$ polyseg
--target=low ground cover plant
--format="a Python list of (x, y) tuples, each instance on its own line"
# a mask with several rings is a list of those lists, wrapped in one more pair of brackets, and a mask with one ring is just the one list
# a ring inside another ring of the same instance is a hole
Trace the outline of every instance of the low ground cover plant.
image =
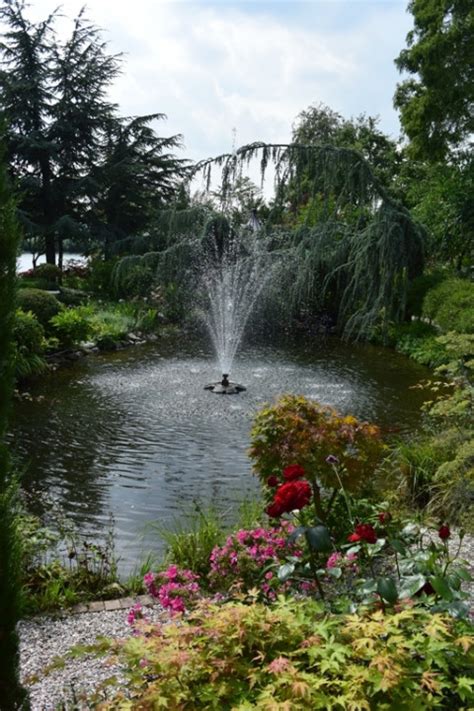
[(205, 600), (185, 618), (156, 626), (142, 620), (137, 626), (137, 634), (124, 643), (113, 644), (111, 649), (127, 664), (130, 678), (128, 690), (102, 703), (95, 696), (98, 709), (243, 709), (332, 709), (336, 710), (469, 709), (474, 699), (472, 671), (474, 660), (474, 640), (470, 624), (419, 607), (403, 605), (388, 615), (382, 610), (367, 610), (358, 614), (328, 615), (319, 602), (280, 598), (272, 605), (237, 601), (221, 605)]

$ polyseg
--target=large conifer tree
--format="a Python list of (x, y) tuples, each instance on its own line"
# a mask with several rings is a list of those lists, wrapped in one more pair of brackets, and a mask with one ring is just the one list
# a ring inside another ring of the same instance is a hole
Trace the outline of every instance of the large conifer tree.
[[(21, 194), (20, 214), (27, 232), (44, 237), (47, 261), (54, 263), (57, 253), (61, 261), (63, 240), (69, 237), (85, 243), (95, 240), (107, 240), (132, 234), (144, 226), (144, 215), (150, 215), (150, 205), (158, 205), (173, 192), (183, 164), (168, 151), (179, 145), (180, 137), (158, 138), (148, 123), (162, 114), (123, 120), (107, 97), (108, 88), (120, 70), (120, 57), (109, 53), (98, 29), (87, 20), (82, 10), (75, 20), (71, 34), (65, 42), (58, 41), (54, 31), (56, 12), (42, 22), (32, 23), (26, 17), (24, 0), (4, 0), (0, 10), (0, 17), (8, 27), (0, 51), (0, 104), (9, 126), (7, 143), (8, 159)], [(107, 208), (107, 202), (118, 197), (121, 210)], [(121, 218), (133, 212), (138, 219), (120, 223)], [(139, 190), (140, 209), (131, 208)]]

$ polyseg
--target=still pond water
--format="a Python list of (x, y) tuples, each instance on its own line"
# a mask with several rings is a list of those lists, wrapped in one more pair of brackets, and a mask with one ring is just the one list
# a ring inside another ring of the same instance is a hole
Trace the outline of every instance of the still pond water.
[(32, 507), (37, 513), (60, 511), (73, 519), (83, 533), (102, 539), (113, 515), (120, 571), (125, 574), (134, 568), (144, 551), (160, 553), (162, 546), (149, 522), (170, 526), (197, 502), (214, 505), (221, 511), (235, 510), (236, 503), (259, 492), (247, 453), (252, 416), (259, 407), (283, 393), (301, 394), (377, 423), (391, 431), (418, 429), (420, 422), (419, 408), (423, 400), (422, 390), (409, 388), (427, 375), (427, 371), (403, 357), (382, 348), (342, 344), (335, 339), (304, 339), (272, 346), (244, 347), (233, 368), (232, 379), (247, 385), (248, 391), (232, 396), (215, 395), (202, 387), (219, 377), (207, 344), (176, 337), (110, 354), (92, 356), (45, 377), (30, 390), (35, 400), (16, 403), (12, 421), (12, 441), (25, 471), (23, 484), (32, 494)]

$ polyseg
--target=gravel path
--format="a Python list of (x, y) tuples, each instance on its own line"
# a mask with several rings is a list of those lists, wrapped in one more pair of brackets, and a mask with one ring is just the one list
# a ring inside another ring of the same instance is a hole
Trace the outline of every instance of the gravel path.
[[(129, 599), (122, 602), (122, 609), (105, 610), (103, 602), (101, 611), (72, 614), (61, 617), (41, 616), (22, 621), (19, 625), (21, 668), (21, 677), (24, 684), (29, 688), (32, 711), (88, 711), (91, 707), (82, 700), (108, 678), (115, 677), (118, 685), (125, 685), (125, 677), (121, 666), (110, 662), (106, 655), (102, 658), (87, 653), (76, 657), (64, 657), (74, 645), (90, 645), (96, 643), (98, 637), (125, 638), (132, 633), (127, 621), (127, 611), (133, 602)], [(470, 562), (471, 573), (474, 577), (474, 536), (466, 536), (461, 547), (460, 557)], [(151, 620), (163, 619), (164, 612), (159, 605), (151, 605), (141, 598), (145, 615)], [(472, 608), (474, 614), (474, 582), (466, 585), (465, 589), (469, 591)], [(45, 675), (44, 670), (61, 657), (63, 661)], [(457, 549), (457, 536), (453, 535), (449, 545), (454, 553)], [(114, 607), (114, 601), (106, 606)]]
[[(22, 681), (30, 691), (31, 711), (73, 711), (83, 711), (92, 708), (83, 701), (89, 695), (105, 680), (115, 677), (117, 686), (124, 686), (126, 681), (121, 665), (110, 662), (107, 654), (101, 657), (91, 654), (83, 654), (73, 657), (64, 656), (76, 645), (94, 645), (99, 637), (125, 638), (131, 635), (131, 629), (127, 622), (127, 609), (117, 609), (66, 615), (61, 617), (40, 616), (21, 621), (19, 625), (20, 647), (20, 668)], [(159, 605), (143, 607), (144, 614), (152, 621), (156, 621), (165, 614)]]

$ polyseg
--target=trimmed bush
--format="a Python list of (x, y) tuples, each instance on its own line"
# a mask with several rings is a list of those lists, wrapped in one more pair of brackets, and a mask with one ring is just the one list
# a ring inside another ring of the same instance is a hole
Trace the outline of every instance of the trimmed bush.
[(42, 290), (36, 289), (21, 289), (17, 295), (17, 305), (25, 312), (30, 311), (34, 314), (42, 326), (47, 329), (51, 318), (60, 312), (62, 307), (59, 301), (54, 295)]
[(445, 331), (455, 331), (459, 333), (474, 333), (474, 283), (465, 279), (453, 278), (445, 281), (427, 293), (423, 302), (423, 315), (436, 323)]
[(61, 280), (62, 274), (61, 269), (57, 266), (53, 264), (46, 263), (40, 265), (33, 269), (31, 273), (31, 277), (36, 279), (37, 278), (44, 279), (50, 282), (57, 283)]

